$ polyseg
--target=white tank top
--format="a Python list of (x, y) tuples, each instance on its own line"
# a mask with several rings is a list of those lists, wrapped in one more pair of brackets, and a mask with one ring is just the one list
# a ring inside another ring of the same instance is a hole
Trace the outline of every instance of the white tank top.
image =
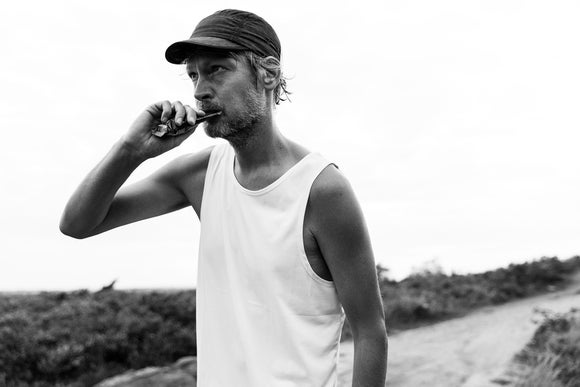
[(318, 154), (310, 153), (274, 182), (263, 189), (252, 191), (241, 186), (234, 175), (234, 150), (228, 143), (215, 147), (211, 154), (206, 174), (201, 211), (201, 230), (196, 301), (198, 380), (198, 387), (336, 387), (339, 343), (345, 316), (333, 282), (322, 279), (312, 270), (305, 253), (303, 242), (303, 226), (305, 211), (312, 183), (322, 170), (331, 163)]

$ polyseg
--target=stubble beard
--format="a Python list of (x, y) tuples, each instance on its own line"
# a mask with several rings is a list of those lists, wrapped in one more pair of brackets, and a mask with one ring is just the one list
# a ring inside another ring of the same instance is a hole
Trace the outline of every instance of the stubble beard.
[(207, 121), (204, 129), (207, 135), (213, 138), (221, 138), (225, 139), (235, 147), (244, 147), (256, 132), (256, 125), (266, 116), (267, 108), (264, 97), (258, 94), (257, 90), (250, 88), (243, 97), (244, 107), (241, 111), (237, 112), (235, 116), (219, 116), (215, 123)]

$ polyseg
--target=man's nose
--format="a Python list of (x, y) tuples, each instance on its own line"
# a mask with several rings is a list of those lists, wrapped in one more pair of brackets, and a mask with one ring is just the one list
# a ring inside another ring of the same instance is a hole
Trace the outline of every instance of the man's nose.
[(212, 94), (210, 86), (206, 79), (203, 78), (205, 77), (199, 76), (195, 86), (194, 97), (196, 100), (201, 101), (212, 97)]

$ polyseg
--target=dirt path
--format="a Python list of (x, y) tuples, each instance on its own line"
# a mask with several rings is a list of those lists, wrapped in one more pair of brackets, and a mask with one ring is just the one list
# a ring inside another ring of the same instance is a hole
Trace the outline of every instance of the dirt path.
[[(573, 285), (564, 290), (513, 302), (503, 305), (483, 308), (465, 317), (443, 322), (433, 325), (399, 333), (389, 338), (389, 353), (387, 386), (392, 387), (404, 386), (419, 387), (499, 387), (490, 381), (501, 376), (515, 353), (522, 349), (531, 338), (537, 326), (532, 322), (535, 308), (548, 309), (555, 312), (567, 312), (573, 307), (580, 307), (580, 275), (577, 275)], [(352, 342), (344, 342), (341, 346), (339, 369), (339, 387), (350, 387), (352, 382), (352, 369), (353, 349)]]

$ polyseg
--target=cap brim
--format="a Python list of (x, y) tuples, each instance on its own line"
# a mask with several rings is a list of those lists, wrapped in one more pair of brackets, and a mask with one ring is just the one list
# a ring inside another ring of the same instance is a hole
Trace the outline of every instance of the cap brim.
[(166, 60), (174, 64), (182, 64), (188, 58), (195, 53), (196, 49), (203, 48), (226, 50), (244, 50), (247, 48), (222, 38), (212, 37), (195, 37), (187, 40), (181, 41), (174, 43), (167, 48), (165, 55)]

